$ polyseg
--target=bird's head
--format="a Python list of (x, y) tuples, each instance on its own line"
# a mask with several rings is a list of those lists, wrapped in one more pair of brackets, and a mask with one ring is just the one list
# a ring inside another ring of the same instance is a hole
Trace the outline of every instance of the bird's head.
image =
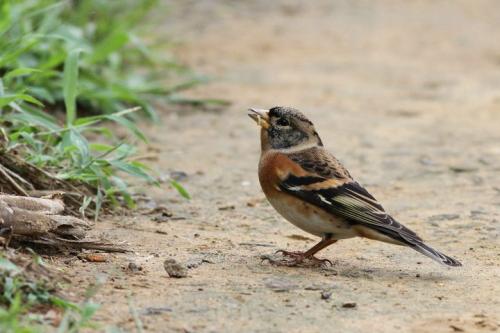
[(277, 106), (267, 110), (250, 108), (248, 114), (261, 128), (261, 145), (263, 150), (272, 149), (279, 149), (283, 150), (290, 149), (299, 149), (317, 146), (322, 146), (322, 142), (311, 121), (304, 116), (300, 111), (290, 107), (285, 107)]

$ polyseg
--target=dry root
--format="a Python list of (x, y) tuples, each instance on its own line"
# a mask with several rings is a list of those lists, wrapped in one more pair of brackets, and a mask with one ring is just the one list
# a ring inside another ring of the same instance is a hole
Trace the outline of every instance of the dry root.
[(66, 212), (76, 216), (80, 215), (78, 211), (85, 196), (91, 196), (95, 194), (95, 189), (86, 184), (79, 183), (74, 181), (70, 182), (60, 179), (40, 168), (25, 161), (19, 157), (12, 151), (8, 151), (0, 145), (0, 193), (9, 193), (27, 197), (40, 197), (56, 195), (63, 201)]
[(125, 252), (125, 249), (109, 244), (98, 241), (85, 240), (86, 233), (91, 227), (90, 223), (85, 220), (70, 216), (57, 215), (64, 211), (65, 207), (61, 199), (56, 196), (42, 198), (24, 197), (9, 195), (0, 195), (0, 234), (6, 237), (5, 245), (8, 245), (11, 240), (21, 243), (26, 243), (45, 246), (60, 249), (91, 249), (118, 252)]

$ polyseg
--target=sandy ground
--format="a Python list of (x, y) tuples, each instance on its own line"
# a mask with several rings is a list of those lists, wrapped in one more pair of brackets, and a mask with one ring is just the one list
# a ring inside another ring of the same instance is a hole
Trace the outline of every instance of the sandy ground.
[[(143, 189), (159, 203), (168, 206), (174, 217), (156, 223), (151, 215), (112, 217), (97, 224), (97, 230), (114, 241), (126, 241), (135, 253), (110, 255), (107, 263), (92, 263), (76, 260), (59, 263), (73, 279), (76, 294), (100, 275), (108, 278), (95, 299), (103, 305), (96, 317), (103, 327), (114, 324), (130, 332), (136, 331), (132, 313), (136, 311), (147, 332), (486, 332), (499, 331), (500, 319), (500, 175), (500, 46), (499, 41), (500, 1), (303, 1), (170, 1), (172, 12), (158, 28), (181, 40), (177, 53), (189, 66), (216, 79), (210, 84), (195, 89), (193, 97), (223, 97), (234, 103), (224, 112), (164, 112), (161, 125), (147, 128), (154, 149), (160, 153), (155, 167), (165, 173), (174, 170), (188, 173), (183, 182), (194, 198), (185, 202), (168, 186)], [(282, 219), (266, 202), (256, 178), (259, 153), (258, 130), (245, 111), (248, 106), (267, 107), (287, 104), (303, 110), (315, 124), (325, 144), (396, 218), (419, 233), (430, 244), (461, 260), (465, 267), (457, 269), (442, 267), (412, 250), (361, 239), (343, 240), (321, 252), (319, 256), (333, 260), (333, 268), (274, 267), (260, 261), (260, 256), (281, 249), (306, 250), (317, 240)], [(168, 278), (162, 263), (168, 257), (193, 266), (185, 279)], [(131, 262), (142, 268), (138, 272), (126, 268)]]

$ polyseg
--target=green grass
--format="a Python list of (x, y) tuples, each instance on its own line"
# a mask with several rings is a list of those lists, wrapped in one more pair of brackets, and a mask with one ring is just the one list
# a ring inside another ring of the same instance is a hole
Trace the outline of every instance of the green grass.
[[(26, 267), (22, 268), (11, 261), (4, 256), (0, 255), (0, 331), (7, 333), (56, 332), (77, 332), (83, 328), (96, 328), (97, 324), (92, 321), (92, 317), (100, 306), (90, 300), (97, 290), (97, 287), (90, 288), (83, 302), (79, 304), (71, 302), (54, 294), (56, 287), (53, 278), (42, 274), (47, 269), (42, 259), (38, 255), (33, 255), (32, 262), (22, 262)], [(63, 314), (59, 323), (54, 328), (50, 319), (43, 316), (51, 309)]]
[[(0, 0), (0, 153), (14, 154), (59, 178), (94, 189), (92, 193), (82, 198), (80, 210), (83, 214), (92, 207), (97, 217), (102, 205), (127, 205), (133, 208), (134, 202), (129, 180), (135, 178), (148, 183), (157, 183), (151, 169), (133, 158), (139, 146), (149, 141), (135, 124), (141, 116), (157, 122), (158, 116), (155, 106), (175, 103), (196, 108), (226, 104), (218, 99), (200, 100), (185, 98), (181, 92), (206, 81), (163, 53), (160, 57), (154, 50), (155, 39), (150, 36), (158, 31), (158, 25), (151, 22), (148, 14), (158, 3), (154, 0)], [(99, 307), (91, 299), (95, 289), (91, 290), (81, 303), (70, 302), (57, 295), (55, 286), (39, 275), (27, 274), (27, 266), (16, 264), (0, 253), (0, 332), (77, 332), (83, 328), (95, 328), (92, 317)], [(42, 315), (48, 309), (57, 309), (65, 314), (55, 328)], [(173, 179), (171, 185), (181, 196), (189, 198), (189, 193)], [(32, 265), (43, 270), (44, 265), (40, 257), (34, 256)], [(115, 135), (115, 127), (125, 128), (127, 135)], [(108, 332), (119, 332), (119, 328), (107, 328)], [(140, 321), (136, 320), (136, 326), (140, 329)]]
[[(94, 189), (94, 194), (83, 199), (81, 211), (91, 206), (98, 212), (103, 203), (134, 205), (128, 183), (122, 175), (126, 174), (151, 183), (156, 182), (147, 166), (131, 159), (139, 142), (147, 142), (147, 138), (137, 127), (134, 122), (140, 114), (156, 121), (157, 115), (154, 105), (161, 103), (190, 103), (197, 106), (205, 102), (181, 98), (177, 93), (205, 81), (170, 59), (160, 59), (141, 38), (139, 29), (147, 29), (147, 14), (156, 4), (156, 0), (81, 0), (77, 1), (33, 0), (2, 0), (0, 4), (0, 128), (7, 141), (4, 145), (7, 150), (19, 153), (28, 161), (66, 180), (86, 183)], [(116, 137), (107, 125), (111, 122), (126, 128), (130, 134), (126, 139)], [(190, 197), (181, 185), (172, 180), (171, 184), (183, 197)], [(221, 103), (215, 99), (206, 103)]]

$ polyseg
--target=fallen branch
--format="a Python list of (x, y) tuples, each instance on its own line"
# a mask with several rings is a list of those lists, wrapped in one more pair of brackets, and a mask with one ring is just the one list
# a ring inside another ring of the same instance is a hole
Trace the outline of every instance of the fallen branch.
[(12, 195), (4, 195), (0, 194), (0, 201), (2, 201), (7, 205), (21, 209), (32, 211), (37, 211), (43, 214), (58, 214), (64, 212), (64, 205), (63, 201), (56, 196), (47, 197), (43, 198), (38, 198), (24, 197)]
[(50, 197), (42, 198), (25, 197), (10, 195), (0, 195), (0, 231), (4, 234), (8, 235), (7, 241), (4, 242), (7, 246), (11, 240), (16, 243), (24, 243), (48, 246), (59, 250), (66, 249), (91, 249), (112, 252), (127, 252), (125, 248), (119, 247), (105, 242), (85, 239), (86, 233), (92, 226), (88, 221), (72, 216), (58, 215), (65, 210), (63, 201), (56, 194)]
[(8, 151), (0, 145), (0, 192), (8, 193), (12, 193), (24, 196), (30, 196), (30, 193), (39, 190), (60, 192), (66, 204), (66, 210), (73, 215), (79, 215), (78, 209), (81, 207), (84, 196), (93, 196), (96, 190), (87, 184), (76, 182), (71, 182), (60, 179), (46, 171), (22, 159), (10, 151)]

